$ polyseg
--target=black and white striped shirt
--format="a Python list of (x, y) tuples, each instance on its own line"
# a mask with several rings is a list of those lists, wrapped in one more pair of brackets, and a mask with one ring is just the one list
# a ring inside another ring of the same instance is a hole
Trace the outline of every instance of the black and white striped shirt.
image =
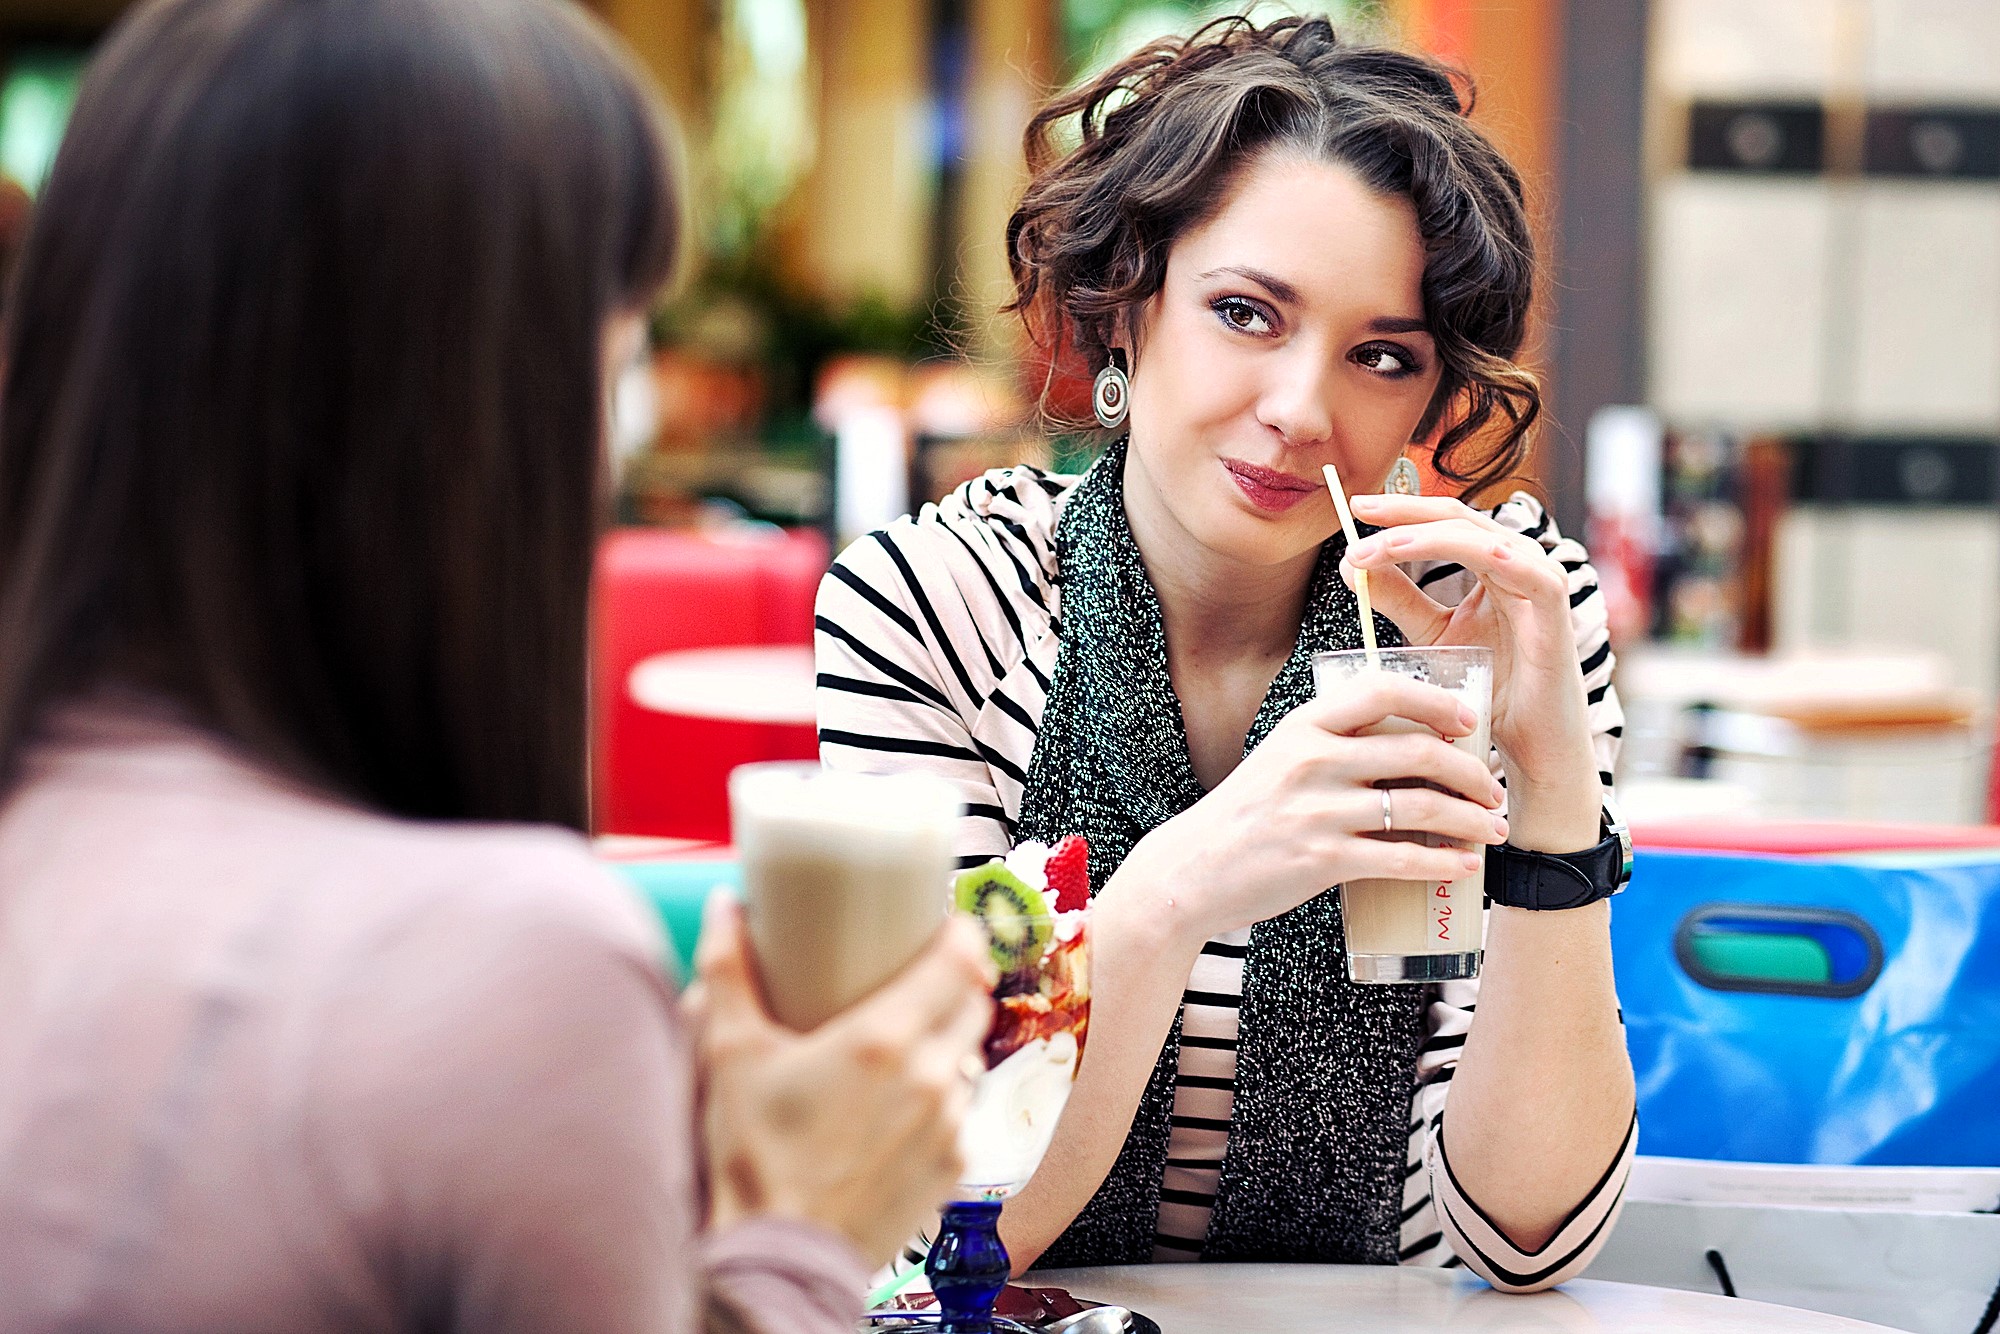
[[(815, 611), (821, 758), (830, 767), (871, 773), (920, 769), (954, 782), (966, 802), (957, 845), (961, 864), (973, 865), (1008, 852), (1061, 641), (1055, 527), (1075, 479), (1023, 467), (990, 473), (846, 550), (823, 582)], [(1620, 1204), (1634, 1146), (1631, 1137), (1596, 1188), (1546, 1246), (1531, 1254), (1516, 1249), (1459, 1189), (1442, 1154), (1441, 1120), (1458, 1056), (1475, 1013), (1478, 982), (1433, 985), (1412, 1106), (1400, 1246), (1402, 1263), (1435, 1266), (1464, 1262), (1499, 1287), (1540, 1286), (1581, 1271), (1595, 1254)], [(1180, 1065), (1154, 1255), (1159, 1261), (1198, 1259), (1220, 1174), (1231, 1118), (1246, 928), (1207, 942), (1186, 985)], [(1573, 623), (1602, 779), (1608, 792), (1622, 728), (1603, 598), (1582, 546), (1561, 537), (1538, 502), (1519, 492), (1490, 513), (1501, 525), (1535, 538), (1568, 570)], [(1432, 597), (1453, 604), (1471, 591), (1472, 579), (1456, 565), (1412, 565), (1409, 570)]]

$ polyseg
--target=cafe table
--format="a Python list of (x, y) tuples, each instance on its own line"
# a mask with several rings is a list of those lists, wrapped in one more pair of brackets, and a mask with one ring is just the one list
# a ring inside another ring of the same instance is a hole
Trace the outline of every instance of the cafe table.
[(1165, 1334), (1399, 1334), (1440, 1331), (1546, 1331), (1550, 1334), (1651, 1334), (1656, 1331), (1700, 1331), (1704, 1334), (1859, 1334), (1884, 1327), (1820, 1313), (1740, 1299), (1604, 1281), (1574, 1280), (1554, 1290), (1531, 1294), (1502, 1294), (1461, 1270), (1358, 1266), (1265, 1264), (1164, 1264), (1029, 1272), (1020, 1282), (1031, 1287), (1062, 1287), (1079, 1299), (1128, 1307), (1153, 1319)]
[(634, 703), (654, 712), (740, 723), (774, 723), (810, 727), (816, 720), (814, 649), (805, 645), (744, 645), (718, 648), (688, 649), (655, 654), (634, 665), (626, 683)]

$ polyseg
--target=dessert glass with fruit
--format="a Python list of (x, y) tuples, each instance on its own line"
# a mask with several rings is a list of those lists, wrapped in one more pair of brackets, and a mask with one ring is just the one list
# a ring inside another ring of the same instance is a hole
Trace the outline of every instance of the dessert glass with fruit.
[(979, 1334), (1022, 1327), (993, 1316), (993, 1305), (1011, 1270), (996, 1228), (1003, 1200), (1026, 1186), (1046, 1152), (1069, 1095), (1086, 1041), (1090, 1006), (1088, 848), (1082, 836), (1072, 836), (1053, 847), (1025, 842), (1006, 857), (959, 873), (954, 886), (956, 908), (985, 929), (998, 974), (994, 1019), (984, 1045), (985, 1072), (978, 1077), (959, 1141), (965, 1168), (957, 1197), (947, 1208), (925, 1266), (938, 1306), (938, 1327), (945, 1334)]

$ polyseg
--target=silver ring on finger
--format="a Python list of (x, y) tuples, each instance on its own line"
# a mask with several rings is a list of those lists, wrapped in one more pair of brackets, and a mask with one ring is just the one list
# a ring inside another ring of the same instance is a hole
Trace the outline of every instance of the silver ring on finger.
[(1390, 833), (1394, 831), (1394, 825), (1392, 801), (1392, 789), (1384, 788), (1382, 792), (1382, 807), (1383, 833)]

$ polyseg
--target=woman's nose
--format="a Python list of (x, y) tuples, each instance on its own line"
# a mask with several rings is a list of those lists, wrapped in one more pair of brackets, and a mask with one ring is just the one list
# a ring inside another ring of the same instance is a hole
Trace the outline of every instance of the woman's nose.
[(1323, 357), (1300, 350), (1271, 366), (1271, 374), (1258, 401), (1258, 417), (1262, 423), (1278, 433), (1289, 446), (1312, 446), (1323, 442), (1332, 434), (1331, 378)]

